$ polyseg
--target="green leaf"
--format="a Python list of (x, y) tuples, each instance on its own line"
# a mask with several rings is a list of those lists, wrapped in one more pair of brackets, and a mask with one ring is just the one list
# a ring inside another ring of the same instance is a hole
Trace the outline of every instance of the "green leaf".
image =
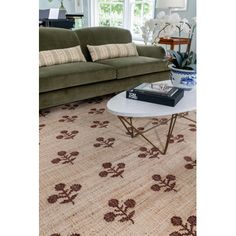
[(187, 66), (189, 67), (187, 68), (190, 68), (195, 71), (196, 71), (196, 64), (191, 64)]
[(178, 52), (171, 50), (173, 51), (169, 51), (170, 54), (172, 58), (172, 62), (175, 66), (176, 68), (183, 69), (188, 68), (192, 68), (192, 65), (196, 64), (196, 53), (192, 51), (188, 54), (185, 52)]
[(174, 51), (170, 51), (170, 53), (174, 60), (173, 61), (176, 67), (179, 67), (181, 65), (182, 61), (182, 57), (181, 53)]

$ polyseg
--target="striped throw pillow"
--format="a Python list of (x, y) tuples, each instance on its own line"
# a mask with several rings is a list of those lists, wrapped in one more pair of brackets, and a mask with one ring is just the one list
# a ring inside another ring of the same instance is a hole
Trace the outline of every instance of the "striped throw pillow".
[(133, 43), (128, 43), (126, 44), (109, 44), (97, 46), (87, 45), (89, 51), (92, 59), (94, 61), (105, 59), (120, 57), (137, 56), (138, 56), (138, 51), (137, 53), (136, 45)]
[(76, 46), (74, 47), (62, 49), (48, 50), (39, 52), (39, 67), (67, 63), (81, 61), (86, 62), (86, 60), (81, 50), (81, 48), (80, 46)]

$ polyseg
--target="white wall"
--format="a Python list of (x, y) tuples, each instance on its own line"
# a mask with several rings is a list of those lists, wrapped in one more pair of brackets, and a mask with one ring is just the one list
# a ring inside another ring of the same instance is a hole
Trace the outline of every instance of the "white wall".
[[(80, 7), (79, 8), (78, 6), (76, 10), (76, 1), (78, 0), (63, 0), (64, 7), (66, 8), (68, 14), (69, 13), (79, 13), (83, 12), (82, 5), (84, 4), (80, 4)], [(60, 6), (60, 0), (54, 0), (51, 2), (50, 2), (47, 0), (39, 0), (39, 9), (44, 9), (55, 8), (59, 8)], [(84, 0), (79, 0), (82, 1)]]

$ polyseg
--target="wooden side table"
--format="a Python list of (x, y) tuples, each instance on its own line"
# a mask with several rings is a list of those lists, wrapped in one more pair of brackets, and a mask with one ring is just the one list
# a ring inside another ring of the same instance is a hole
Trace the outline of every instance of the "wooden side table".
[(190, 43), (190, 39), (188, 38), (170, 37), (172, 38), (160, 38), (159, 42), (157, 43), (162, 44), (170, 45), (170, 49), (173, 50), (174, 50), (174, 46), (177, 45), (184, 45), (182, 44), (189, 45)]

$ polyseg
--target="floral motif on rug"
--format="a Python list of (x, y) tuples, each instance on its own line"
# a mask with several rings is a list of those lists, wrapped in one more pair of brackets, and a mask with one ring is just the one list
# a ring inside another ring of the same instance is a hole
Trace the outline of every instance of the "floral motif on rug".
[(113, 208), (113, 211), (109, 212), (104, 215), (104, 220), (108, 222), (112, 222), (113, 221), (117, 218), (119, 218), (118, 222), (126, 222), (130, 221), (133, 225), (134, 224), (134, 220), (132, 219), (135, 213), (135, 210), (130, 210), (129, 212), (129, 209), (131, 209), (135, 207), (136, 203), (133, 199), (129, 199), (127, 200), (123, 203), (119, 203), (119, 200), (115, 199), (111, 199), (110, 201), (109, 199), (108, 206), (109, 206)]
[(101, 171), (99, 174), (100, 177), (108, 177), (106, 176), (111, 175), (109, 176), (113, 178), (115, 177), (119, 177), (123, 178), (122, 174), (123, 174), (125, 166), (125, 164), (123, 163), (118, 163), (117, 165), (111, 166), (113, 165), (109, 162), (107, 163), (103, 163), (103, 165), (102, 165), (105, 170)]
[(161, 175), (156, 174), (152, 176), (152, 179), (157, 182), (159, 182), (151, 186), (151, 189), (154, 191), (160, 191), (162, 189), (165, 191), (163, 192), (168, 192), (172, 191), (177, 192), (176, 188), (175, 190), (176, 181), (176, 177), (173, 175), (168, 174), (170, 175), (168, 175), (164, 178), (161, 177)]
[(177, 216), (173, 216), (171, 219), (171, 221), (172, 225), (179, 228), (178, 231), (173, 232), (168, 236), (196, 236), (196, 216), (192, 215), (193, 216), (189, 216), (186, 223), (184, 223), (181, 217)]
[[(79, 184), (74, 184), (72, 185), (68, 188), (66, 188), (66, 184), (62, 183), (58, 183), (60, 184), (55, 185), (55, 190), (59, 193), (55, 194), (54, 194), (48, 197), (47, 201), (52, 204), (57, 202), (58, 200), (60, 204), (71, 203), (74, 205), (75, 204), (74, 200), (77, 196), (79, 194), (73, 194), (74, 192), (78, 192), (81, 188), (82, 186)], [(62, 201), (59, 200), (64, 200)]]
[(99, 137), (95, 140), (97, 141), (93, 146), (97, 148), (98, 147), (108, 148), (111, 147), (112, 149), (115, 139), (116, 138), (109, 138), (105, 139), (104, 137)]

